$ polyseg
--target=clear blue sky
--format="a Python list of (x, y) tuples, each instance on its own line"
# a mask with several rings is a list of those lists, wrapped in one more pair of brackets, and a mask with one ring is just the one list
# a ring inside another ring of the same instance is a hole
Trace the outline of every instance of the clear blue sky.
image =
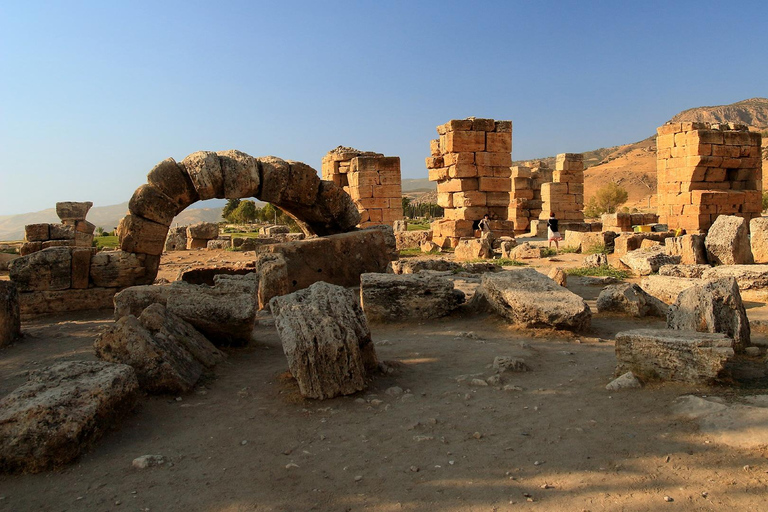
[(678, 1), (674, 2), (574, 1), (429, 2), (425, 1), (263, 1), (131, 1), (53, 2), (4, 0), (0, 5), (0, 216), (45, 209), (62, 200), (93, 200), (97, 206), (126, 202), (155, 163), (170, 156), (178, 160), (197, 150), (239, 149), (255, 156), (268, 155), (303, 161), (319, 169), (322, 155), (339, 144), (401, 157), (403, 178), (426, 178), (425, 160), (437, 125), (450, 119), (471, 116), (513, 120), (513, 159), (526, 159), (634, 142), (653, 134), (656, 127), (681, 110), (695, 106), (724, 104), (767, 94), (768, 60), (766, 25), (768, 1)]

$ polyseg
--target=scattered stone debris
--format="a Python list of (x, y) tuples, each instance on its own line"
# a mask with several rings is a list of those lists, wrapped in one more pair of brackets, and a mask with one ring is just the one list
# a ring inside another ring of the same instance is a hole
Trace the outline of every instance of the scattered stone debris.
[(641, 287), (633, 283), (624, 283), (608, 286), (601, 291), (597, 299), (597, 308), (598, 312), (619, 312), (628, 314), (635, 317), (655, 316), (666, 318), (667, 314), (668, 306), (658, 299), (645, 292)]
[(158, 466), (165, 464), (165, 457), (161, 455), (144, 455), (134, 459), (132, 462), (132, 466), (137, 469), (145, 469)]
[(634, 374), (630, 371), (618, 377), (606, 385), (606, 389), (610, 391), (615, 391), (623, 389), (639, 388), (643, 387), (641, 383)]

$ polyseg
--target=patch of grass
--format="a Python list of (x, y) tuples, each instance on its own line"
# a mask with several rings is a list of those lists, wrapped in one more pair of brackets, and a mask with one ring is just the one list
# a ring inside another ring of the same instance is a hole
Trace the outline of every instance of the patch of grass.
[(412, 248), (410, 249), (403, 249), (399, 251), (399, 255), (402, 257), (422, 255), (422, 252), (420, 248)]
[(607, 247), (603, 244), (598, 244), (600, 245), (596, 245), (588, 247), (584, 252), (583, 250), (583, 254), (608, 254)]
[(0, 253), (11, 254), (17, 254), (17, 253), (16, 249), (11, 248), (9, 249), (4, 249), (0, 250)]
[(422, 231), (431, 229), (431, 222), (426, 220), (415, 221), (407, 220), (407, 231)]
[(557, 255), (557, 251), (555, 249), (547, 248), (542, 248), (541, 251), (541, 257), (543, 258)]
[(630, 271), (617, 269), (607, 265), (597, 267), (580, 267), (567, 269), (566, 272), (568, 275), (581, 276), (606, 277), (612, 277), (623, 280), (629, 278), (633, 275)]
[(579, 253), (580, 249), (576, 247), (561, 247), (558, 251), (558, 253), (562, 254), (566, 254)]
[(94, 237), (93, 243), (96, 248), (100, 250), (104, 248), (114, 248), (118, 247), (119, 243), (119, 238), (116, 236), (101, 236), (99, 237)]
[(232, 237), (249, 238), (259, 238), (259, 234), (256, 232), (227, 232), (228, 235), (229, 233)]

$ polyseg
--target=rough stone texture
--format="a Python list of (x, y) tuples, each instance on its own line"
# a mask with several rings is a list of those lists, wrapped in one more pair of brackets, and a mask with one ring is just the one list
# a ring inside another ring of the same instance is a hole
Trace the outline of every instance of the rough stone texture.
[(673, 304), (677, 299), (680, 293), (685, 290), (694, 286), (701, 284), (701, 280), (697, 279), (657, 275), (653, 275), (642, 278), (640, 286), (645, 292), (667, 304)]
[(58, 467), (71, 461), (77, 457), (112, 427), (116, 426), (135, 405), (138, 395), (138, 385), (134, 370), (130, 366), (99, 362), (72, 361), (61, 363), (33, 372), (26, 383), (0, 400), (0, 469), (9, 472), (36, 472)]
[(668, 328), (678, 330), (694, 331), (725, 334), (733, 340), (733, 346), (736, 351), (740, 352), (750, 345), (750, 326), (736, 280), (731, 278), (710, 281), (687, 289), (681, 292), (674, 304), (670, 307), (667, 319)]
[(274, 225), (264, 226), (259, 229), (259, 235), (266, 237), (272, 237), (281, 234), (286, 234), (290, 232), (289, 226), (285, 225), (278, 225)]
[(642, 386), (641, 382), (637, 378), (634, 374), (630, 371), (616, 378), (606, 385), (606, 389), (610, 391), (617, 391), (622, 389), (641, 388)]
[(617, 364), (615, 375), (620, 375), (630, 371), (646, 380), (656, 379), (700, 383), (708, 383), (725, 375), (728, 361), (733, 358), (732, 340), (723, 334), (700, 333), (691, 331), (641, 329), (616, 333), (616, 349)]
[(613, 231), (595, 232), (583, 232), (568, 230), (565, 233), (564, 239), (560, 246), (573, 248), (582, 253), (595, 250), (606, 250), (611, 253), (614, 246), (614, 241), (619, 235)]
[(591, 322), (591, 311), (585, 301), (579, 296), (556, 284), (553, 280), (531, 268), (524, 268), (489, 274), (483, 274), (482, 279), (483, 294), (493, 310), (513, 323), (531, 327), (550, 327), (577, 331), (587, 329)]
[(113, 309), (113, 297), (119, 288), (89, 288), (87, 289), (73, 289), (53, 291), (48, 290), (20, 293), (20, 303), (22, 319), (28, 319), (44, 314), (61, 313), (75, 311), (109, 309)]
[(90, 277), (90, 262), (94, 250), (90, 248), (80, 248), (76, 247), (71, 249), (71, 288), (76, 289), (85, 289), (89, 287)]
[(92, 256), (91, 261), (90, 280), (96, 287), (126, 287), (134, 285), (149, 284), (153, 282), (156, 274), (147, 268), (147, 255), (122, 251), (102, 251)]
[(758, 217), (752, 219), (749, 224), (751, 250), (753, 257), (754, 263), (768, 263), (768, 217)]
[(255, 319), (258, 283), (255, 275), (249, 276), (228, 276), (243, 278), (244, 288), (236, 289), (225, 286), (190, 285), (182, 282), (173, 283), (166, 304), (169, 311), (177, 315), (191, 324), (217, 345), (241, 345), (249, 343)]
[(689, 265), (667, 265), (662, 265), (659, 269), (658, 274), (664, 276), (690, 278), (701, 278), (706, 270), (712, 268), (709, 264)]
[(402, 232), (406, 232), (407, 230), (407, 220), (403, 219), (399, 219), (401, 220), (395, 220), (393, 223), (393, 230), (396, 234)]
[(441, 247), (431, 241), (424, 241), (420, 246), (421, 252), (426, 253), (437, 253), (441, 252)]
[(419, 248), (424, 242), (431, 241), (432, 237), (432, 230), (420, 231), (403, 231), (395, 232), (396, 246), (397, 250), (399, 250)]
[(672, 264), (678, 264), (680, 261), (680, 256), (671, 256), (667, 254), (664, 247), (660, 246), (650, 247), (651, 248), (633, 250), (623, 255), (619, 260), (639, 275), (643, 276), (658, 272), (659, 268), (663, 265)]
[(71, 271), (72, 261), (70, 247), (51, 247), (14, 260), (9, 265), (9, 277), (16, 284), (18, 291), (23, 292), (49, 290), (65, 290), (71, 287)]
[(352, 293), (339, 286), (318, 282), (306, 289), (273, 299), (269, 303), (292, 375), (297, 379), (302, 397), (322, 399), (355, 393), (364, 389), (367, 372), (373, 370), (378, 365), (366, 318)]
[(20, 310), (19, 295), (15, 284), (10, 281), (0, 281), (0, 348), (13, 342), (21, 336)]
[(598, 267), (607, 266), (608, 262), (607, 255), (602, 253), (595, 254), (591, 254), (586, 256), (583, 263), (585, 267)]
[(256, 197), (259, 193), (261, 181), (261, 175), (257, 159), (247, 154), (237, 150), (218, 151), (221, 171), (223, 178), (223, 194), (225, 198), (234, 199), (252, 197)]
[(187, 238), (202, 239), (209, 240), (216, 239), (219, 235), (219, 228), (218, 224), (207, 222), (198, 222), (200, 223), (193, 224), (187, 227)]
[(664, 241), (667, 254), (674, 256), (680, 256), (680, 263), (686, 265), (707, 264), (707, 254), (705, 244), (705, 235), (697, 234), (688, 234), (678, 237), (674, 237), (666, 238)]
[(258, 291), (258, 308), (261, 310), (267, 308), (270, 300), (274, 297), (285, 295), (290, 293), (290, 289), (288, 277), (288, 265), (283, 254), (262, 254), (256, 262), (256, 268), (259, 276)]
[(50, 224), (44, 223), (40, 223), (36, 224), (31, 224), (25, 225), (25, 242), (39, 242), (46, 241), (50, 239), (50, 233), (49, 229)]
[(423, 271), (453, 271), (461, 269), (462, 265), (453, 261), (441, 258), (431, 258), (427, 259), (417, 258), (406, 258), (391, 262), (393, 274), (414, 274)]
[(535, 259), (541, 257), (541, 250), (540, 248), (529, 243), (525, 242), (517, 246), (505, 257), (503, 253), (503, 257), (509, 258), (517, 260), (528, 259)]
[(164, 194), (173, 200), (177, 206), (177, 212), (180, 212), (187, 207), (200, 199), (189, 176), (184, 168), (177, 164), (174, 159), (169, 158), (157, 164), (148, 174), (147, 179), (148, 184), (153, 185)]
[(282, 254), (287, 264), (288, 288), (290, 292), (306, 288), (316, 282), (321, 281), (342, 286), (353, 287), (359, 286), (360, 275), (368, 272), (385, 273), (390, 261), (398, 259), (392, 227), (387, 226), (379, 226), (347, 233), (278, 244), (267, 245), (260, 247), (261, 254)]
[(174, 227), (169, 229), (165, 245), (165, 251), (175, 251), (186, 250), (187, 240), (186, 232), (187, 228), (185, 225), (181, 227)]
[(641, 287), (636, 284), (630, 283), (622, 283), (608, 286), (601, 291), (597, 299), (597, 308), (598, 312), (617, 312), (624, 313), (635, 317), (656, 316), (666, 318), (668, 306), (659, 299), (648, 294)]
[(530, 371), (530, 369), (523, 359), (517, 357), (503, 356), (495, 356), (492, 367), (497, 373), (514, 372), (523, 372)]
[(207, 240), (207, 249), (212, 250), (223, 250), (228, 249), (232, 247), (232, 243), (231, 239), (216, 239), (212, 240)]
[(161, 190), (154, 186), (149, 184), (144, 184), (137, 189), (129, 201), (129, 210), (131, 214), (141, 217), (166, 226), (169, 226), (178, 212), (178, 205), (173, 199), (165, 195)]
[(243, 266), (223, 266), (218, 264), (211, 266), (197, 266), (180, 270), (176, 277), (175, 281), (182, 281), (192, 284), (205, 284), (211, 286), (215, 286), (215, 279), (217, 275), (246, 275), (255, 271), (255, 264), (248, 262)]
[(768, 425), (768, 395), (759, 395), (751, 397), (743, 397), (747, 403), (726, 404), (720, 401), (719, 397), (712, 397), (704, 398), (688, 395), (675, 400), (673, 412), (684, 419), (697, 421), (700, 433), (716, 443), (742, 450), (762, 450), (768, 443), (768, 429), (764, 426)]
[(61, 221), (70, 221), (85, 220), (88, 212), (93, 205), (89, 200), (88, 202), (56, 202), (56, 212)]
[(132, 315), (138, 318), (146, 308), (154, 303), (165, 305), (172, 289), (170, 285), (144, 285), (142, 286), (132, 286), (121, 291), (114, 296), (114, 318), (117, 320), (125, 316)]
[(493, 254), (489, 240), (484, 238), (479, 239), (475, 238), (463, 238), (459, 240), (458, 244), (455, 248), (454, 257), (455, 261), (470, 261), (478, 259), (488, 259), (492, 258)]
[(673, 236), (673, 233), (669, 232), (645, 232), (643, 233), (623, 233), (613, 240), (614, 245), (614, 249), (613, 253), (618, 256), (622, 256), (629, 252), (640, 248), (644, 240), (653, 240), (662, 242), (667, 238)]
[(753, 263), (748, 232), (749, 222), (745, 219), (740, 217), (725, 215), (721, 215), (714, 222), (707, 233), (705, 244), (709, 263), (715, 265), (732, 265)]
[(552, 280), (559, 285), (563, 287), (567, 287), (567, 275), (563, 268), (557, 267), (553, 267), (547, 275)]
[(368, 319), (372, 321), (395, 322), (432, 319), (448, 315), (464, 301), (464, 293), (455, 289), (452, 281), (444, 277), (432, 276), (425, 274), (391, 274), (367, 273), (361, 275), (361, 305)]
[[(136, 372), (136, 376), (141, 387), (150, 393), (183, 393), (189, 391), (195, 384), (202, 374), (204, 368), (180, 342), (175, 335), (177, 331), (193, 332), (194, 328), (184, 322), (185, 326), (175, 328), (171, 331), (164, 329), (163, 322), (153, 318), (151, 319), (160, 330), (156, 334), (146, 327), (142, 319), (130, 315), (121, 318), (99, 335), (94, 343), (94, 347), (97, 357), (106, 361), (130, 365)], [(158, 304), (145, 309), (145, 312), (153, 312), (152, 308), (162, 308), (162, 314), (166, 314), (165, 308)], [(171, 316), (172, 322), (183, 323), (178, 317)]]
[(216, 153), (208, 151), (198, 151), (187, 156), (179, 163), (186, 171), (190, 178), (198, 195), (200, 200), (216, 198), (224, 198), (224, 180), (220, 161)]
[(737, 281), (740, 291), (751, 290), (765, 290), (768, 286), (768, 265), (733, 265), (731, 266), (719, 266), (706, 269), (701, 276), (704, 279), (719, 279), (732, 277)]
[(120, 222), (118, 226), (118, 231), (120, 242), (120, 247), (123, 251), (135, 253), (140, 253), (152, 255), (160, 255), (164, 248), (168, 230), (168, 226), (147, 220), (137, 216), (129, 214), (124, 217)]
[(70, 225), (62, 224), (50, 224), (49, 227), (51, 240), (74, 240), (76, 231), (74, 226)]

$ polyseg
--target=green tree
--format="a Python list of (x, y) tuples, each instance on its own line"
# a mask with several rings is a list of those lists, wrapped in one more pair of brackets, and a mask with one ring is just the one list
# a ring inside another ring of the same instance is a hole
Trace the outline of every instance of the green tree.
[(236, 209), (230, 215), (235, 222), (248, 223), (256, 221), (257, 209), (254, 201), (246, 200), (240, 202)]
[(597, 190), (594, 196), (589, 199), (585, 207), (584, 212), (585, 216), (592, 218), (597, 217), (604, 213), (615, 213), (619, 207), (627, 201), (628, 197), (628, 192), (621, 186), (611, 182)]
[(233, 212), (237, 209), (241, 202), (241, 199), (229, 199), (224, 207), (222, 211), (222, 217), (228, 221), (233, 222), (233, 220), (231, 216)]

